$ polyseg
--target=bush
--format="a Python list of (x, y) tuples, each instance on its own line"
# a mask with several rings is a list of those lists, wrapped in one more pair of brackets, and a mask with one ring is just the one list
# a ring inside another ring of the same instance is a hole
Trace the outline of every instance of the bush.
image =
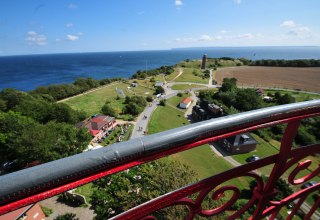
[(179, 97), (182, 97), (183, 95), (183, 94), (179, 92), (180, 93), (177, 93), (178, 98)]
[(42, 210), (46, 217), (49, 217), (53, 212), (53, 210), (44, 206), (40, 206)]
[(147, 96), (146, 98), (147, 102), (152, 102), (153, 100), (152, 96)]
[(72, 213), (65, 213), (67, 214), (57, 216), (54, 220), (79, 220), (79, 218), (76, 218), (76, 214)]
[(114, 117), (116, 117), (117, 113), (116, 112), (109, 104), (104, 104), (106, 105), (102, 106), (101, 110), (103, 114), (108, 115)]
[(161, 100), (159, 104), (162, 106), (165, 106), (166, 104), (166, 100), (164, 99), (162, 100)]
[(163, 94), (164, 93), (164, 89), (162, 87), (158, 86), (156, 88), (155, 94)]

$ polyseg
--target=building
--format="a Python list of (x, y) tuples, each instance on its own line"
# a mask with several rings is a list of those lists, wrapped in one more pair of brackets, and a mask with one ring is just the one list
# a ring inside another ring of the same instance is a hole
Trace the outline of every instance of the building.
[(135, 82), (131, 83), (131, 87), (138, 87), (138, 83), (133, 83)]
[(155, 83), (155, 87), (161, 87), (165, 84), (162, 82), (158, 81)]
[(207, 56), (205, 53), (202, 58), (201, 69), (206, 69), (206, 66)]
[(218, 142), (224, 149), (232, 154), (238, 154), (247, 153), (256, 149), (256, 145), (259, 143), (248, 133), (243, 133), (245, 134), (241, 134), (224, 139), (219, 140)]
[(264, 94), (264, 90), (260, 88), (258, 88), (257, 90), (256, 88), (256, 93), (261, 96), (265, 95)]
[(191, 104), (192, 103), (192, 99), (189, 97), (184, 98), (181, 102), (180, 101), (179, 107), (183, 109), (187, 109)]
[(86, 127), (89, 131), (92, 136), (96, 136), (97, 135), (102, 131), (113, 129), (113, 127), (115, 123), (116, 122), (114, 117), (107, 116), (103, 115), (96, 115), (91, 118), (85, 121), (79, 123), (75, 126), (78, 128)]
[(192, 117), (194, 121), (201, 121), (209, 119), (209, 115), (208, 115), (207, 111), (206, 111), (199, 106), (200, 105), (195, 105), (192, 109)]
[(27, 220), (43, 220), (45, 219), (45, 215), (42, 210), (39, 204), (37, 203), (36, 203), (16, 210), (0, 216), (0, 220), (16, 220), (20, 219)]
[(220, 106), (213, 104), (208, 104), (208, 111), (215, 115), (216, 116), (222, 116), (223, 114), (223, 110)]

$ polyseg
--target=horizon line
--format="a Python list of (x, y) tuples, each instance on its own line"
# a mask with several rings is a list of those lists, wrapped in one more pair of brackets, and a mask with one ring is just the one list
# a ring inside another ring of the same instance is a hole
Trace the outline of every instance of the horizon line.
[(84, 51), (72, 52), (59, 52), (45, 53), (21, 54), (12, 54), (6, 55), (2, 53), (2, 55), (0, 52), (0, 57), (22, 56), (42, 55), (51, 55), (68, 54), (72, 54), (99, 53), (103, 53), (132, 52), (139, 52), (156, 51), (160, 51), (179, 50), (186, 50), (190, 49), (192, 50), (197, 49), (201, 49), (220, 48), (257, 48), (286, 47), (320, 47), (320, 44), (319, 46), (315, 45), (311, 45), (303, 46), (302, 45), (298, 46), (281, 46), (277, 45), (279, 46), (215, 46), (205, 47), (207, 46), (201, 47), (182, 47), (163, 49), (158, 49), (138, 50), (121, 50), (101, 51), (90, 51), (82, 52)]

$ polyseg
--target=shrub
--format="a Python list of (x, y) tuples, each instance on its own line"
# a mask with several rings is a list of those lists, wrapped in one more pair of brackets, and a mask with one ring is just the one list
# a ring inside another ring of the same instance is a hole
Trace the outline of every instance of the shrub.
[(147, 96), (146, 98), (147, 102), (152, 102), (153, 100), (152, 96)]
[(42, 210), (46, 217), (49, 217), (53, 212), (53, 210), (44, 206), (40, 206)]
[(116, 112), (109, 104), (105, 104), (101, 109), (102, 113), (106, 115), (113, 116), (111, 117), (116, 117), (117, 113)]
[(179, 92), (180, 93), (177, 93), (178, 98), (179, 97), (182, 97), (183, 95), (183, 94)]
[(159, 104), (162, 106), (165, 106), (166, 104), (166, 100), (164, 99), (162, 100), (161, 100)]

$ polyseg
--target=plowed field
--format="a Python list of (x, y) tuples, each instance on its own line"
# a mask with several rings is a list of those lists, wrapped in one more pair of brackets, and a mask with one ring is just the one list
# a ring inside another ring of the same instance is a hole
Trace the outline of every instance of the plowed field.
[(315, 92), (320, 92), (320, 67), (304, 68), (280, 67), (261, 67), (245, 66), (243, 67), (237, 67), (221, 68), (217, 70), (216, 79), (219, 85), (222, 83), (223, 78), (230, 78), (234, 77), (237, 78), (237, 86), (247, 86), (262, 87), (275, 88), (294, 89)]

